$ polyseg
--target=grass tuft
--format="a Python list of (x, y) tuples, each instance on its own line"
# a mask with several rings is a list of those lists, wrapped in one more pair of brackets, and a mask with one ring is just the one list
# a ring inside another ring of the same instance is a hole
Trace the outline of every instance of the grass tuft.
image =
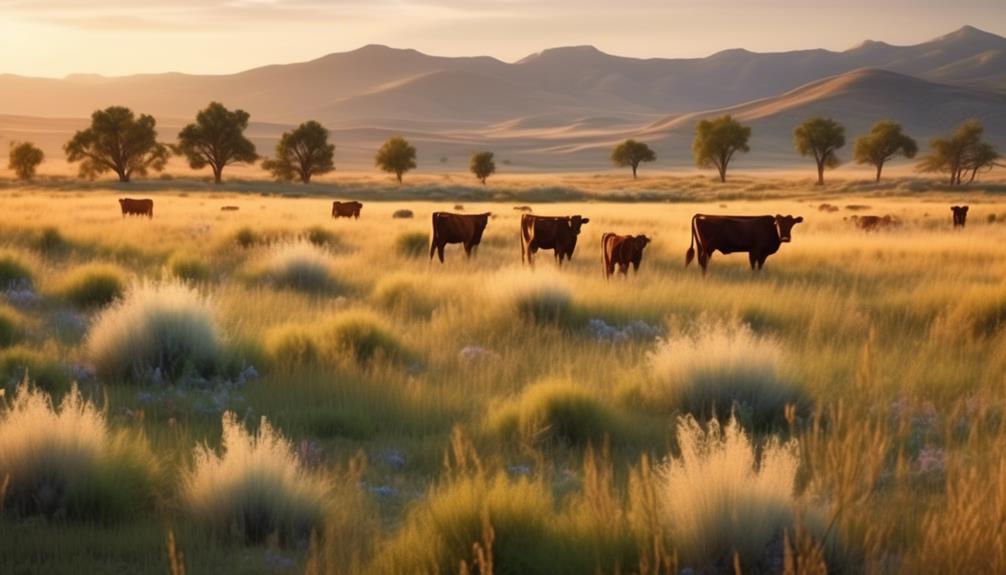
[(339, 365), (348, 360), (359, 363), (364, 363), (374, 360), (392, 360), (405, 359), (410, 355), (406, 347), (394, 334), (392, 329), (382, 318), (371, 312), (359, 310), (353, 310), (339, 313), (326, 320), (311, 325), (291, 324), (277, 327), (267, 335), (265, 348), (270, 359), (274, 365), (290, 369), (299, 367), (325, 365)]
[(174, 253), (167, 263), (170, 272), (173, 276), (181, 280), (198, 283), (205, 282), (211, 279), (212, 275), (212, 271), (210, 267), (203, 259), (198, 256), (181, 253)]
[(122, 297), (125, 290), (125, 273), (119, 268), (109, 264), (93, 263), (77, 267), (64, 277), (60, 293), (65, 300), (77, 307), (86, 309), (103, 307)]
[(332, 262), (328, 254), (309, 242), (294, 242), (280, 245), (273, 250), (266, 263), (262, 274), (265, 279), (277, 287), (313, 293), (326, 292), (336, 287), (336, 282), (331, 272)]
[(400, 233), (395, 240), (395, 253), (404, 258), (411, 259), (419, 258), (428, 253), (430, 242), (428, 234), (424, 232), (414, 231)]
[(606, 437), (619, 440), (623, 430), (618, 414), (592, 393), (570, 382), (562, 381), (544, 381), (527, 387), (516, 399), (495, 409), (488, 419), (489, 428), (504, 437), (518, 437), (527, 444), (548, 443), (562, 445), (583, 446), (590, 442), (600, 444)]

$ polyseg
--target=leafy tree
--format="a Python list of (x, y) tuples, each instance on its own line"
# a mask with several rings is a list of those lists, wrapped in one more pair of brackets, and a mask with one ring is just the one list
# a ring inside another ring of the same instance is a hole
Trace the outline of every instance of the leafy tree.
[(615, 146), (610, 158), (614, 164), (619, 167), (631, 167), (634, 180), (637, 176), (637, 171), (638, 167), (641, 162), (652, 162), (656, 160), (656, 154), (652, 151), (647, 144), (629, 139)]
[(396, 136), (385, 142), (377, 153), (375, 159), (375, 165), (386, 172), (395, 174), (399, 183), (401, 183), (403, 174), (412, 169), (416, 168), (416, 149), (403, 138), (404, 137)]
[(858, 137), (854, 144), (854, 159), (859, 164), (876, 166), (876, 182), (880, 182), (883, 168), (886, 162), (900, 154), (909, 159), (914, 158), (919, 150), (915, 140), (903, 133), (901, 124), (891, 121), (882, 121), (875, 124), (868, 135)]
[(186, 157), (191, 168), (199, 170), (209, 165), (212, 169), (215, 183), (221, 183), (223, 170), (227, 165), (240, 162), (251, 163), (258, 159), (255, 146), (244, 134), (248, 126), (250, 115), (242, 110), (230, 111), (218, 102), (211, 102), (208, 107), (197, 114), (195, 123), (185, 126), (178, 134), (179, 144), (173, 148), (175, 153)]
[(818, 177), (818, 185), (824, 185), (824, 172), (826, 168), (834, 168), (841, 164), (836, 152), (845, 145), (845, 130), (843, 126), (830, 118), (815, 117), (806, 121), (795, 129), (794, 134), (795, 147), (802, 156), (813, 156), (817, 165)]
[(149, 170), (162, 171), (169, 157), (168, 147), (156, 141), (156, 120), (151, 116), (142, 114), (137, 118), (130, 108), (114, 106), (93, 112), (91, 125), (88, 129), (76, 132), (74, 136), (64, 147), (69, 162), (82, 162), (79, 169), (82, 177), (91, 178), (109, 171), (116, 172), (120, 182), (129, 182), (133, 175), (145, 176)]
[(275, 158), (264, 160), (262, 167), (271, 172), (278, 179), (286, 181), (297, 179), (306, 184), (310, 183), (312, 176), (328, 173), (334, 170), (334, 160), (335, 145), (328, 142), (329, 131), (316, 121), (309, 121), (302, 124), (292, 131), (283, 133), (275, 149)]
[(931, 152), (920, 161), (919, 170), (926, 172), (940, 172), (948, 174), (950, 185), (960, 185), (966, 176), (969, 183), (974, 181), (979, 172), (990, 170), (999, 165), (1001, 156), (994, 146), (982, 140), (985, 128), (976, 120), (970, 120), (962, 124), (950, 138), (935, 138), (930, 142)]
[(44, 152), (33, 144), (29, 142), (15, 142), (11, 141), (10, 146), (8, 168), (15, 171), (18, 178), (24, 180), (29, 180), (33, 178), (36, 172), (37, 167), (44, 161)]
[(698, 167), (703, 168), (717, 168), (721, 182), (725, 182), (728, 165), (737, 152), (746, 153), (750, 151), (748, 143), (751, 133), (751, 128), (741, 124), (728, 115), (710, 120), (702, 120), (697, 125), (695, 138), (693, 142), (693, 153), (695, 161)]
[(485, 186), (486, 179), (496, 171), (496, 166), (494, 160), (494, 154), (491, 152), (476, 152), (471, 156), (470, 163), (470, 170)]

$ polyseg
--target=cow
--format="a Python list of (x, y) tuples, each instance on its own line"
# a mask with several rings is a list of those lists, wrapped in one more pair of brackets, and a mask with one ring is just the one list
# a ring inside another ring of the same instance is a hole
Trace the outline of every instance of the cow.
[(446, 244), (462, 243), (467, 257), (470, 257), (473, 249), (479, 245), (491, 214), (489, 212), (471, 215), (442, 212), (434, 212), (432, 216), (432, 224), (433, 230), (430, 251), (430, 257), (432, 261), (435, 251), (438, 255), (440, 262), (444, 263), (444, 249)]
[(345, 202), (339, 201), (333, 201), (332, 212), (332, 217), (336, 219), (342, 217), (359, 219), (360, 214), (363, 204), (357, 201), (349, 201)]
[(803, 222), (803, 217), (794, 217), (790, 215), (738, 216), (724, 216), (697, 214), (692, 218), (691, 235), (691, 246), (686, 253), (686, 268), (697, 254), (698, 262), (705, 274), (711, 256), (717, 250), (724, 254), (739, 252), (748, 252), (751, 270), (761, 270), (767, 257), (777, 252), (781, 244), (790, 242), (793, 225)]
[(119, 202), (123, 218), (129, 215), (146, 216), (152, 220), (153, 214), (153, 199), (140, 199), (122, 198), (117, 201)]
[(969, 206), (965, 205), (966, 206), (952, 206), (951, 208), (953, 220), (953, 228), (965, 228)]
[(867, 232), (884, 230), (893, 228), (901, 225), (901, 222), (896, 218), (888, 214), (883, 216), (871, 215), (865, 215), (861, 216), (853, 215), (849, 219), (855, 226)]
[(638, 272), (644, 249), (651, 240), (645, 235), (634, 236), (630, 235), (624, 236), (606, 232), (602, 237), (602, 254), (605, 278), (609, 279), (615, 272), (616, 264), (622, 276), (626, 276), (631, 262), (634, 272)]
[(571, 260), (576, 246), (577, 238), (581, 231), (582, 225), (587, 224), (590, 220), (579, 215), (563, 217), (551, 217), (531, 215), (526, 213), (521, 216), (521, 237), (522, 261), (533, 266), (533, 256), (539, 249), (554, 250), (554, 256), (560, 268), (564, 259)]

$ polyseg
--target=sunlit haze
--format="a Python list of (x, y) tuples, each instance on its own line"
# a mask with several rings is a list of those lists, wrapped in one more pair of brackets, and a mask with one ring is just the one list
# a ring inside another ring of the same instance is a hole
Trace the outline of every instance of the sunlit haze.
[(846, 49), (868, 38), (902, 45), (920, 42), (970, 23), (997, 34), (1006, 33), (1006, 13), (1001, 0), (960, 0), (955, 2), (908, 0), (891, 0), (883, 3), (861, 0), (824, 4), (790, 0), (640, 0), (630, 3), (607, 0), (557, 0), (546, 2), (523, 0), (145, 0), (0, 0), (0, 73), (58, 77), (73, 73), (127, 74), (149, 72), (228, 73), (268, 64), (309, 60), (328, 53), (351, 50), (372, 42), (448, 56), (490, 55), (510, 62), (550, 46), (590, 44), (612, 54), (643, 57), (696, 57), (739, 46), (754, 51), (777, 51), (805, 48)]

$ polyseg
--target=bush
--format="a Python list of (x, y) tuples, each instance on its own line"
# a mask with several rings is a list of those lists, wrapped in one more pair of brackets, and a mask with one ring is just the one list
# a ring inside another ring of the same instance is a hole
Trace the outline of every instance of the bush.
[(70, 387), (71, 376), (67, 367), (55, 358), (57, 352), (53, 350), (41, 350), (23, 345), (17, 345), (0, 351), (0, 386), (9, 389), (16, 389), (27, 377), (39, 388), (50, 393), (64, 392)]
[(480, 476), (458, 480), (434, 489), (408, 516), (405, 524), (377, 557), (369, 572), (377, 574), (456, 573), (462, 561), (475, 568), (473, 545), (478, 544), (487, 551), (485, 532), (490, 525), (492, 530), (491, 556), (495, 573), (546, 574), (578, 574), (594, 572), (593, 554), (585, 549), (574, 550), (557, 526), (555, 506), (548, 489), (543, 483), (522, 479), (514, 481), (502, 476), (490, 480)]
[(222, 354), (220, 340), (208, 301), (193, 290), (181, 284), (136, 285), (124, 299), (105, 310), (97, 319), (86, 342), (87, 353), (100, 375), (110, 380), (139, 380), (162, 377), (173, 379), (193, 373), (210, 376), (219, 366)]
[(334, 247), (341, 245), (341, 237), (337, 234), (321, 226), (312, 226), (306, 230), (305, 235), (306, 239), (312, 244), (321, 248)]
[(30, 285), (32, 281), (32, 273), (28, 266), (16, 256), (12, 254), (0, 254), (0, 289), (5, 289), (22, 284), (26, 284)]
[(156, 463), (145, 440), (134, 432), (114, 431), (109, 428), (102, 410), (82, 398), (75, 386), (63, 399), (58, 408), (54, 407), (48, 395), (25, 384), (18, 388), (13, 400), (0, 414), (0, 476), (10, 478), (5, 497), (0, 498), (4, 508), (18, 517), (40, 514), (52, 518), (65, 518), (104, 522), (129, 518), (151, 506), (155, 494)]
[(125, 283), (124, 274), (120, 268), (107, 264), (89, 264), (77, 268), (72, 271), (64, 278), (62, 287), (60, 291), (62, 297), (75, 306), (81, 308), (92, 308), (105, 306), (122, 297)]
[(551, 443), (565, 445), (581, 446), (591, 442), (599, 444), (607, 437), (618, 440), (623, 432), (617, 415), (594, 395), (570, 382), (558, 381), (545, 381), (527, 387), (517, 399), (494, 410), (488, 419), (490, 428), (504, 437), (518, 437), (526, 443)]
[(805, 408), (807, 401), (801, 390), (785, 379), (781, 373), (783, 354), (780, 344), (774, 340), (758, 336), (746, 325), (729, 325), (720, 323), (701, 330), (697, 335), (673, 338), (665, 342), (649, 356), (652, 381), (642, 392), (643, 398), (665, 411), (680, 410), (703, 419), (716, 416), (723, 421), (735, 411), (740, 419), (760, 430), (785, 423), (785, 410), (787, 405)]
[(249, 227), (241, 227), (235, 234), (234, 238), (236, 243), (242, 248), (248, 249), (252, 247), (260, 241), (260, 237), (259, 234)]
[(393, 212), (392, 218), (397, 219), (409, 219), (413, 218), (414, 214), (412, 210), (406, 209), (400, 209)]
[(776, 572), (771, 566), (782, 564), (784, 535), (793, 538), (799, 524), (816, 535), (821, 535), (819, 518), (799, 515), (800, 504), (795, 493), (796, 477), (800, 463), (798, 446), (795, 441), (784, 444), (773, 438), (757, 452), (735, 418), (722, 427), (716, 420), (711, 420), (706, 431), (691, 417), (679, 419), (677, 437), (681, 455), (670, 459), (662, 468), (662, 507), (667, 531), (682, 566), (692, 568), (697, 572), (731, 572), (735, 551), (744, 573)]
[(0, 348), (7, 348), (17, 343), (23, 336), (23, 328), (21, 320), (14, 312), (0, 307)]
[(38, 236), (32, 242), (34, 248), (44, 255), (54, 255), (62, 253), (68, 250), (71, 244), (61, 233), (58, 228), (47, 226), (42, 229)]
[(265, 266), (264, 277), (277, 287), (309, 292), (325, 292), (337, 286), (331, 273), (332, 259), (324, 252), (312, 244), (304, 242), (296, 242), (279, 246), (273, 252)]
[(261, 544), (271, 535), (277, 535), (282, 544), (306, 542), (313, 530), (321, 526), (325, 518), (329, 485), (322, 477), (308, 471), (297, 457), (292, 445), (263, 418), (256, 434), (248, 433), (231, 412), (226, 412), (222, 419), (223, 432), (220, 453), (205, 444), (197, 447), (194, 454), (194, 462), (183, 478), (182, 499), (190, 515), (222, 536), (236, 536), (250, 544)]
[(430, 284), (428, 279), (404, 274), (383, 275), (375, 285), (372, 294), (373, 300), (380, 306), (390, 311), (404, 311), (411, 314), (423, 316), (430, 316), (438, 305), (442, 293), (430, 293)]
[(515, 271), (511, 270), (500, 273), (493, 281), (492, 285), (498, 299), (513, 312), (530, 321), (538, 323), (562, 323), (572, 318), (572, 294), (563, 278), (553, 271), (539, 270), (533, 273), (525, 270)]
[(407, 358), (409, 354), (406, 348), (394, 335), (387, 323), (374, 314), (363, 311), (347, 311), (338, 314), (325, 321), (309, 325), (292, 324), (275, 328), (266, 338), (266, 350), (273, 364), (290, 368), (317, 365), (338, 365), (348, 359), (360, 363), (380, 359), (394, 360)]
[(173, 276), (185, 281), (196, 282), (203, 282), (207, 281), (211, 278), (212, 272), (210, 267), (204, 260), (197, 256), (175, 253), (168, 262), (168, 268)]
[(402, 257), (411, 259), (418, 258), (428, 253), (430, 242), (428, 234), (424, 232), (412, 231), (414, 232), (404, 232), (397, 237), (395, 243), (395, 252)]

